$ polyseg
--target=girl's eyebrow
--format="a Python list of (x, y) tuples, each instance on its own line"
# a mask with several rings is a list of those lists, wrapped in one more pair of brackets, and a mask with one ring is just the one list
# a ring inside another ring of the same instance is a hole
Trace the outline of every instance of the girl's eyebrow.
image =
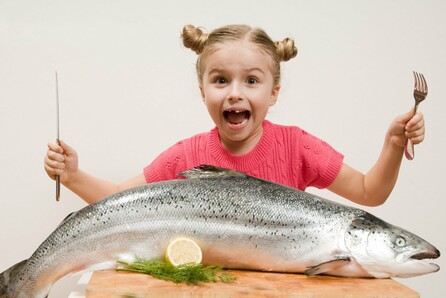
[(257, 71), (262, 72), (260, 73), (265, 73), (265, 71), (260, 68), (254, 67), (256, 68), (251, 68), (247, 69), (248, 72)]
[[(243, 70), (248, 73), (255, 71), (258, 71), (262, 73), (263, 74), (266, 72), (260, 68), (256, 67), (252, 67), (254, 68), (247, 68)], [(209, 71), (209, 75), (211, 75), (215, 73), (220, 73), (225, 72), (225, 69), (223, 68), (216, 68), (218, 67), (214, 68)]]
[(211, 75), (215, 73), (220, 73), (224, 71), (220, 68), (214, 68), (209, 71), (209, 75)]

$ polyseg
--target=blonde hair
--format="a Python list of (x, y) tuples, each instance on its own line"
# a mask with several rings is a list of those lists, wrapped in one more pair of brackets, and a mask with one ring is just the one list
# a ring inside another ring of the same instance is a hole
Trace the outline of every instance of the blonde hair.
[(199, 55), (197, 61), (196, 67), (198, 79), (201, 85), (204, 66), (204, 62), (207, 56), (215, 50), (217, 44), (222, 44), (231, 41), (238, 41), (245, 40), (253, 43), (262, 51), (270, 57), (272, 61), (271, 70), (273, 75), (274, 83), (277, 84), (280, 82), (280, 62), (289, 60), (297, 55), (297, 49), (292, 39), (286, 38), (281, 41), (274, 42), (266, 33), (263, 29), (257, 28), (252, 28), (246, 25), (229, 25), (218, 28), (208, 33), (203, 32), (203, 30), (192, 25), (186, 25), (183, 29), (182, 37), (184, 46), (191, 49)]

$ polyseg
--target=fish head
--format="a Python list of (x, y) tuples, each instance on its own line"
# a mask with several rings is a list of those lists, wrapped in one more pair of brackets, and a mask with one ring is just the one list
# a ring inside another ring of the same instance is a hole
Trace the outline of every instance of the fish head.
[(429, 262), (429, 259), (435, 259), (440, 256), (440, 252), (432, 245), (423, 239), (408, 231), (388, 223), (367, 213), (362, 216), (353, 220), (346, 233), (345, 242), (347, 248), (358, 263), (372, 276), (377, 278), (400, 277), (411, 277), (435, 272), (439, 270), (439, 266)]

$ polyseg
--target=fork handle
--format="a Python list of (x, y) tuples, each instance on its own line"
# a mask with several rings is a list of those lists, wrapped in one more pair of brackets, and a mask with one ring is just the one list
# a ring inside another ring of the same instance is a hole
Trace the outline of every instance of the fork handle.
[(415, 153), (414, 150), (414, 146), (410, 139), (408, 139), (405, 148), (405, 155), (408, 160), (413, 160), (414, 158)]

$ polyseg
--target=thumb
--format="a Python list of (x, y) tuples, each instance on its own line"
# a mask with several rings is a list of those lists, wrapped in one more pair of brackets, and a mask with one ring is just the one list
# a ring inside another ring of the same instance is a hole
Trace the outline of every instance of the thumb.
[(401, 123), (407, 124), (413, 117), (414, 115), (414, 109), (413, 107), (410, 111), (404, 114), (400, 115), (400, 119), (399, 119)]
[(66, 143), (62, 140), (60, 140), (60, 146), (62, 147), (63, 151), (64, 154), (68, 155), (72, 155), (76, 154), (76, 151)]

